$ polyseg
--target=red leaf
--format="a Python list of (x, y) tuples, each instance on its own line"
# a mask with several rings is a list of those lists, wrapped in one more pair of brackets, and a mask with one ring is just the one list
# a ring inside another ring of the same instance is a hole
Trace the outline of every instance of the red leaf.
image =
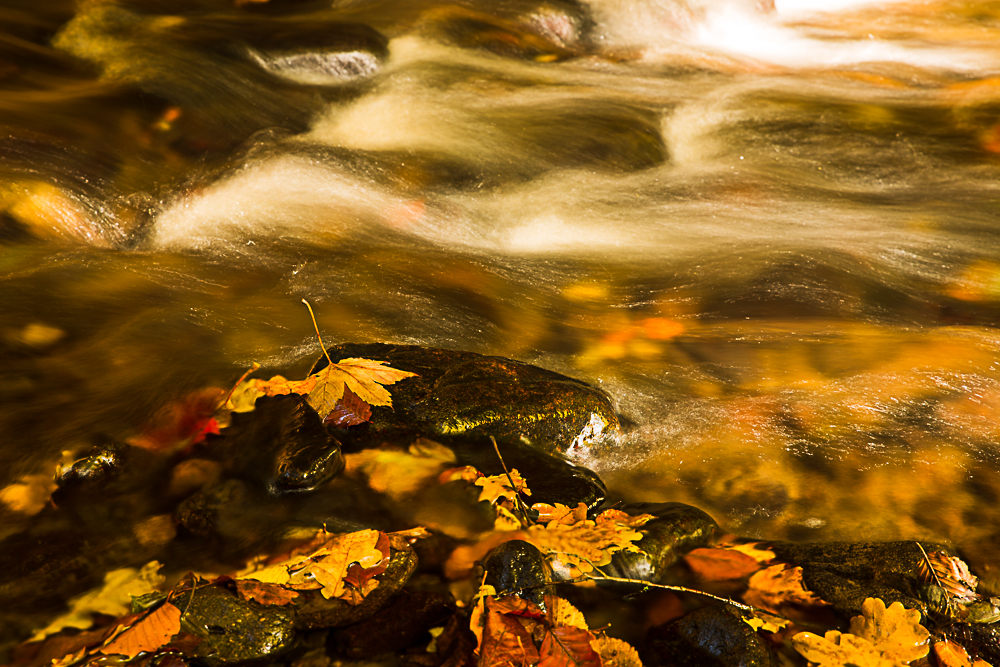
[(703, 581), (722, 581), (740, 579), (756, 572), (764, 567), (761, 563), (746, 554), (734, 550), (715, 548), (699, 548), (691, 551), (684, 558), (687, 565), (698, 578)]
[(478, 667), (528, 667), (538, 664), (539, 654), (529, 633), (518, 619), (511, 615), (497, 612), (490, 609), (484, 629)]
[(370, 420), (372, 414), (370, 405), (345, 386), (343, 395), (332, 412), (325, 418), (324, 422), (338, 428), (345, 428), (362, 424)]
[(550, 628), (546, 633), (541, 646), (540, 654), (541, 660), (538, 667), (601, 667), (601, 659), (591, 644), (596, 637), (586, 629), (570, 626)]

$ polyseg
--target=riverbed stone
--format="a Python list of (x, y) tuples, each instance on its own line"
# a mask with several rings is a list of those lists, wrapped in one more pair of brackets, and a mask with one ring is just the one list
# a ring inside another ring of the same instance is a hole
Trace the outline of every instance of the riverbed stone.
[(294, 614), (291, 610), (275, 605), (263, 605), (251, 600), (243, 600), (236, 593), (219, 586), (202, 586), (178, 598), (175, 604), (184, 611), (181, 620), (181, 629), (202, 639), (193, 651), (198, 661), (210, 667), (247, 663), (276, 657), (290, 649), (295, 641)]
[[(924, 554), (913, 540), (881, 543), (858, 542), (806, 543), (776, 542), (767, 544), (780, 560), (802, 567), (804, 587), (826, 602), (845, 620), (862, 613), (862, 603), (869, 597), (882, 599), (887, 606), (896, 601), (911, 609), (923, 609), (926, 605), (917, 597), (921, 583), (918, 573)], [(921, 543), (926, 552), (942, 550), (947, 551), (946, 547), (937, 544)]]
[[(373, 344), (344, 344), (327, 349), (333, 361), (354, 357), (386, 361), (391, 367), (417, 373), (417, 377), (407, 378), (389, 387), (393, 400), (393, 407), (373, 407), (370, 422), (353, 430), (352, 436), (379, 440), (394, 435), (423, 435), (435, 438), (462, 435), (494, 436), (498, 441), (520, 441), (546, 453), (577, 453), (600, 442), (602, 436), (619, 428), (619, 421), (607, 395), (584, 382), (534, 366), (505, 358), (466, 352), (405, 345)], [(327, 367), (326, 357), (320, 357), (311, 372)]]
[(554, 593), (545, 555), (536, 547), (530, 543), (522, 540), (512, 540), (496, 546), (483, 560), (481, 566), (485, 576), (484, 583), (492, 586), (498, 595), (515, 595), (543, 607), (544, 595)]
[(667, 569), (679, 560), (681, 556), (690, 550), (708, 545), (719, 529), (715, 520), (701, 509), (679, 502), (660, 503), (633, 503), (618, 508), (632, 515), (647, 513), (657, 517), (638, 529), (644, 536), (637, 544), (641, 552), (619, 552), (614, 555), (612, 562), (606, 569), (611, 575), (657, 583), (662, 583)]
[(333, 648), (336, 652), (353, 660), (360, 660), (400, 651), (415, 644), (418, 638), (431, 628), (443, 625), (455, 612), (456, 607), (452, 596), (430, 591), (401, 591), (382, 609), (366, 621), (335, 631), (331, 636)]
[(776, 664), (766, 644), (742, 618), (738, 610), (728, 605), (715, 605), (696, 610), (672, 622), (654, 627), (649, 630), (639, 651), (643, 666), (648, 667), (770, 667)]

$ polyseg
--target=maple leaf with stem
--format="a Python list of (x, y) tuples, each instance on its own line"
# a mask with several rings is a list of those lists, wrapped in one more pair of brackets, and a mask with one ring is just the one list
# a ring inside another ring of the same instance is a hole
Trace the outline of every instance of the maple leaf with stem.
[[(347, 426), (366, 421), (371, 415), (360, 405), (392, 407), (392, 398), (385, 386), (418, 374), (385, 366), (389, 362), (358, 358), (346, 358), (334, 363), (330, 357), (323, 342), (310, 304), (305, 299), (301, 300), (309, 310), (327, 365), (300, 381), (291, 380), (279, 375), (267, 380), (253, 380), (253, 390), (259, 395), (275, 396), (295, 393), (305, 396), (308, 403), (325, 420), (339, 409), (352, 415), (346, 421)], [(344, 415), (334, 416), (334, 420), (344, 420)], [(348, 389), (353, 396), (344, 396)]]

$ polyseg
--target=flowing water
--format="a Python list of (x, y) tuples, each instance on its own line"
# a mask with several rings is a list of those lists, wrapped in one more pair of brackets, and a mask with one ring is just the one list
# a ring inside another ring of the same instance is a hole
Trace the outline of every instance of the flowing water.
[(34, 507), (21, 492), (98, 437), (134, 438), (163, 406), (202, 386), (229, 386), (254, 360), (291, 377), (306, 371), (320, 350), (301, 299), (312, 301), (326, 342), (369, 341), (412, 343), (509, 356), (584, 379), (606, 390), (625, 419), (625, 430), (584, 457), (619, 497), (696, 503), (733, 533), (799, 539), (923, 539), (955, 543), (990, 585), (1000, 585), (1000, 449), (1000, 3), (941, 0), (877, 4), (730, 0), (509, 0), (494, 2), (419, 0), (113, 0), (70, 3), (8, 0), (0, 10), (0, 463), (5, 535), (30, 524)]

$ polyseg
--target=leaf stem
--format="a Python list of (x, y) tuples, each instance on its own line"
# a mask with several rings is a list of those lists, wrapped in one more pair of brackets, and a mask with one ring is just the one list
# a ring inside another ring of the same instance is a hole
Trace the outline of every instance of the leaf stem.
[(520, 515), (520, 519), (526, 527), (535, 523), (529, 519), (526, 507), (521, 499), (520, 494), (504, 461), (495, 438), (491, 435), (489, 436), (508, 480), (514, 493), (515, 506)]
[(330, 366), (334, 366), (334, 363), (330, 357), (322, 340), (316, 319), (312, 308), (308, 301), (303, 298), (301, 300), (306, 306), (310, 313), (316, 334), (318, 340), (324, 355), (327, 359)]
[(230, 389), (225, 399), (221, 404), (223, 406), (227, 405), (236, 389), (249, 375), (262, 367), (256, 360), (247, 371), (243, 373), (243, 374)]

